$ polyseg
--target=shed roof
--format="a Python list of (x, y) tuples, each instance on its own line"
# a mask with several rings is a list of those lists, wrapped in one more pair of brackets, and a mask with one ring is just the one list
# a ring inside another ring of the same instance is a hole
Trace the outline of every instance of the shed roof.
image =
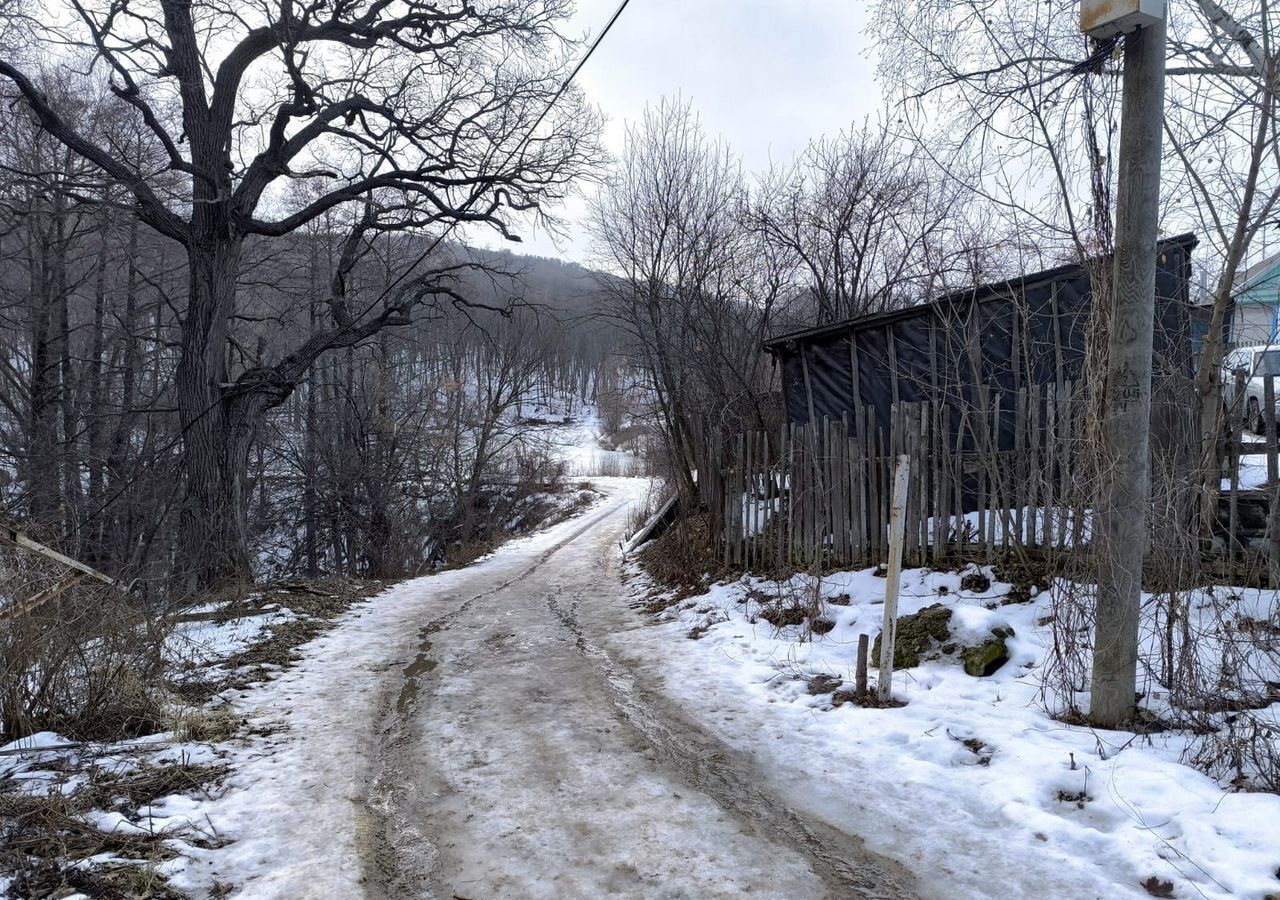
[[(852, 318), (836, 323), (799, 330), (774, 337), (764, 342), (764, 347), (768, 352), (776, 353), (797, 342), (819, 339), (915, 317), (933, 310), (1009, 297), (1013, 293), (1046, 283), (1079, 276), (1085, 271), (1081, 263), (1072, 263), (1039, 272), (952, 292), (927, 303)], [(1158, 249), (1180, 246), (1188, 254), (1199, 241), (1193, 233), (1185, 233), (1159, 241)]]

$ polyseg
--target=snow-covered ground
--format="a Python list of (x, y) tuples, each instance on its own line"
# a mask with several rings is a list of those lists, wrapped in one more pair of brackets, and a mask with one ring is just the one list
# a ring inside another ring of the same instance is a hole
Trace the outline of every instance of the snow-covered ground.
[[(631, 605), (645, 578), (619, 584), (615, 556), (622, 525), (649, 486), (640, 480), (604, 479), (608, 496), (574, 519), (508, 545), (475, 565), (403, 583), (344, 615), (274, 681), (217, 698), (248, 722), (235, 742), (214, 746), (163, 735), (120, 745), (93, 764), (126, 768), (167, 758), (231, 769), (210, 796), (175, 794), (158, 798), (134, 815), (95, 811), (98, 826), (133, 833), (161, 830), (177, 856), (158, 864), (173, 886), (197, 896), (356, 898), (382, 882), (382, 895), (409, 897), (441, 884), (439, 895), (532, 897), (643, 896), (906, 896), (880, 892), (829, 894), (834, 876), (815, 845), (858, 873), (879, 872), (874, 853), (913, 873), (920, 898), (1143, 897), (1169, 883), (1174, 896), (1261, 900), (1280, 891), (1280, 796), (1234, 792), (1181, 762), (1191, 737), (1177, 731), (1143, 735), (1068, 725), (1044, 712), (1042, 689), (1055, 598), (1045, 591), (1015, 603), (990, 569), (903, 574), (902, 615), (939, 603), (951, 609), (953, 634), (961, 639), (1011, 627), (1010, 660), (991, 676), (970, 678), (953, 662), (929, 662), (895, 674), (894, 694), (907, 705), (886, 710), (836, 703), (831, 683), (810, 694), (813, 675), (829, 675), (850, 687), (858, 637), (880, 631), (885, 581), (870, 569), (778, 585), (754, 580), (715, 585), (671, 608), (657, 625)], [(212, 666), (293, 612), (265, 606), (238, 623), (188, 622), (171, 652)], [(759, 615), (773, 595), (817, 589), (832, 630), (808, 640), (804, 624), (775, 628)], [(28, 748), (0, 758), (0, 775), (39, 791), (56, 779), (67, 750)], [(1212, 599), (1257, 622), (1280, 615), (1272, 592), (1233, 591), (1188, 598), (1192, 609)], [(1160, 685), (1147, 683), (1148, 703), (1160, 713)], [(46, 733), (32, 742), (45, 748), (65, 741)], [(1280, 683), (1280, 671), (1264, 670), (1256, 677)]]
[[(986, 635), (993, 626), (1012, 627), (1011, 660), (992, 676), (971, 678), (954, 662), (930, 662), (894, 674), (894, 694), (907, 705), (886, 710), (834, 704), (831, 692), (809, 694), (808, 678), (825, 673), (852, 685), (858, 634), (877, 635), (881, 628), (885, 579), (867, 570), (834, 574), (820, 583), (832, 631), (802, 642), (803, 625), (774, 629), (747, 591), (776, 592), (778, 586), (754, 581), (716, 585), (668, 610), (666, 624), (621, 636), (613, 650), (634, 661), (661, 659), (668, 691), (730, 744), (753, 756), (794, 805), (866, 839), (870, 849), (904, 863), (921, 879), (923, 896), (957, 898), (1000, 897), (1149, 897), (1142, 884), (1153, 877), (1156, 892), (1168, 881), (1176, 897), (1266, 897), (1280, 895), (1280, 796), (1234, 792), (1180, 762), (1189, 737), (1175, 732), (1145, 735), (1070, 726), (1042, 711), (1041, 679), (1049, 644), (1050, 592), (1018, 604), (1001, 604), (1011, 585), (996, 583), (978, 593), (961, 589), (962, 573), (908, 570), (902, 580), (901, 615), (938, 602), (952, 608), (956, 631)], [(1241, 601), (1276, 614), (1275, 598), (1255, 591)]]
[[(172, 886), (203, 897), (218, 883), (235, 884), (244, 898), (359, 897), (367, 874), (363, 854), (372, 838), (373, 822), (365, 804), (370, 764), (377, 758), (387, 686), (399, 687), (401, 671), (412, 665), (419, 650), (422, 625), (458, 608), (471, 598), (470, 585), (492, 586), (517, 582), (545, 554), (601, 517), (617, 512), (618, 501), (601, 501), (587, 513), (533, 536), (512, 542), (471, 566), (401, 583), (340, 620), (333, 629), (306, 647), (304, 659), (273, 682), (231, 698), (254, 736), (231, 754), (234, 771), (221, 794), (192, 810), (227, 842), (208, 848), (185, 843), (181, 857), (163, 866)], [(626, 484), (621, 500), (625, 505), (642, 486)]]
[(253, 614), (237, 616), (218, 615), (224, 611), (225, 603), (204, 605), (187, 611), (185, 619), (176, 625), (166, 641), (165, 654), (175, 666), (200, 671), (205, 678), (212, 674), (211, 668), (261, 640), (263, 635), (275, 627), (294, 620), (296, 616), (292, 610), (273, 603), (264, 604)]
[(643, 475), (644, 464), (640, 455), (632, 450), (614, 446), (597, 409), (594, 403), (579, 401), (569, 403), (563, 398), (556, 397), (522, 407), (521, 414), (525, 419), (545, 423), (529, 428), (530, 438), (545, 442), (553, 457), (565, 463), (566, 474), (572, 477)]

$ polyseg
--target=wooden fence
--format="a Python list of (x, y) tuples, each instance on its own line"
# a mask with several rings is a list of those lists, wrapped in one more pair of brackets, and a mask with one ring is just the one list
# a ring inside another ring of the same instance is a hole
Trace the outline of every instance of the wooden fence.
[[(723, 564), (759, 571), (812, 565), (870, 565), (886, 559), (892, 467), (898, 453), (912, 457), (904, 553), (909, 565), (922, 565), (957, 553), (986, 559), (1005, 549), (1063, 550), (1087, 545), (1091, 535), (1090, 505), (1097, 476), (1083, 387), (1071, 381), (994, 394), (967, 405), (924, 401), (894, 405), (888, 430), (879, 426), (873, 408), (862, 409), (850, 420), (783, 426), (777, 433), (705, 431), (700, 452), (699, 484)], [(1217, 553), (1277, 552), (1280, 527), (1269, 514), (1279, 468), (1272, 387), (1268, 385), (1265, 438), (1253, 438), (1246, 430), (1244, 402), (1232, 402), (1224, 443), (1223, 495), (1219, 506)], [(1164, 433), (1183, 436), (1153, 447), (1152, 533), (1162, 540), (1175, 535), (1186, 552), (1197, 552), (1198, 445), (1195, 406), (1183, 401), (1157, 409)], [(1259, 502), (1271, 527), (1259, 533)]]

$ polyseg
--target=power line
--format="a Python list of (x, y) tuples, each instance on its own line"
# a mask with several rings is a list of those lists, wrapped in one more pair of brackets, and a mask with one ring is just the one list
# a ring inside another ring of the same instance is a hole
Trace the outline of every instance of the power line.
[[(506, 156), (497, 168), (501, 169), (526, 147), (537, 129), (567, 90), (608, 34), (629, 4), (630, 0), (622, 0), (601, 30), (593, 40), (583, 56), (574, 67), (543, 109), (525, 135)], [(379, 300), (385, 298), (387, 293), (406, 278), (433, 253), (460, 223), (460, 216), (468, 211), (481, 196), (477, 192), (458, 209), (458, 214), (407, 269), (384, 290)], [(376, 300), (369, 309), (378, 305)]]
[(599, 34), (595, 38), (582, 58), (577, 64), (533, 124), (528, 133), (517, 149), (521, 149), (532, 137), (534, 132), (567, 89), (607, 35), (628, 5), (631, 0), (622, 0)]

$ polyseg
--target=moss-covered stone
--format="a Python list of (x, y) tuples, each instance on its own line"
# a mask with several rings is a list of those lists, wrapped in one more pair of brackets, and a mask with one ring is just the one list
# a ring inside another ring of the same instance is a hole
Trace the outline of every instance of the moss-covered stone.
[[(900, 617), (897, 624), (893, 663), (895, 669), (911, 668), (919, 665), (923, 656), (950, 638), (950, 622), (953, 610), (940, 604), (934, 604), (914, 614)], [(880, 662), (881, 636), (877, 635), (872, 650), (872, 664), (878, 666)]]
[(1006, 640), (1013, 635), (1012, 629), (1004, 628), (993, 629), (993, 637), (979, 645), (966, 648), (962, 654), (964, 671), (975, 678), (990, 675), (997, 671), (1008, 661), (1010, 656)]
[[(991, 636), (977, 645), (966, 646), (953, 638), (950, 626), (953, 610), (941, 604), (934, 604), (913, 614), (900, 617), (898, 621), (893, 665), (895, 669), (913, 668), (927, 660), (945, 658), (955, 659), (957, 655), (966, 673), (975, 677), (982, 677), (998, 671), (1010, 658), (1007, 640), (1015, 635), (1013, 629), (1006, 626), (997, 626), (991, 630)], [(881, 647), (881, 636), (877, 636), (872, 647), (871, 661), (874, 666), (880, 665)]]

